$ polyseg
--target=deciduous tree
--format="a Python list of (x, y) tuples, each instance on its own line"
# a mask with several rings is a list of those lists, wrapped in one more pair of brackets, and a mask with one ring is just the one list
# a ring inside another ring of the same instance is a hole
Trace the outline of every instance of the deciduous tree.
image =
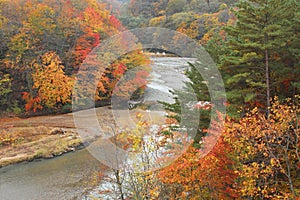
[(239, 180), (236, 184), (237, 188), (241, 193), (241, 198), (268, 199), (297, 199), (300, 195), (300, 185), (299, 178), (300, 170), (299, 166), (300, 162), (300, 156), (299, 152), (300, 146), (299, 114), (300, 112), (298, 95), (293, 102), (290, 98), (283, 104), (277, 98), (271, 104), (269, 117), (267, 117), (256, 108), (237, 122), (233, 121), (228, 122), (225, 130), (229, 137), (225, 140), (231, 144), (240, 164), (235, 166), (239, 174)]
[(31, 110), (42, 109), (43, 107), (50, 108), (56, 108), (71, 101), (72, 84), (72, 80), (70, 77), (66, 76), (63, 70), (64, 68), (58, 55), (53, 52), (48, 52), (43, 55), (36, 60), (32, 65), (32, 78), (33, 84), (32, 89), (29, 94), (28, 92), (23, 93), (23, 98), (27, 101), (26, 110)]

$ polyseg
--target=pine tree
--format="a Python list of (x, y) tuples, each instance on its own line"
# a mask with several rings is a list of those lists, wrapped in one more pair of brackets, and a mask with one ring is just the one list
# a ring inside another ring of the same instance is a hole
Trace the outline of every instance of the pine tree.
[(227, 91), (227, 96), (232, 106), (236, 106), (237, 110), (239, 105), (243, 105), (244, 109), (248, 107), (259, 106), (265, 108), (268, 116), (270, 103), (270, 98), (276, 95), (280, 90), (277, 89), (283, 80), (278, 77), (278, 72), (284, 70), (286, 75), (294, 73), (293, 68), (288, 63), (284, 63), (281, 55), (283, 50), (288, 47), (297, 32), (293, 31), (293, 22), (296, 16), (296, 11), (299, 7), (299, 2), (292, 0), (283, 1), (281, 0), (244, 0), (237, 4), (237, 10), (232, 10), (237, 18), (237, 22), (235, 26), (229, 26), (225, 28), (227, 35), (227, 40), (226, 45), (229, 51), (222, 59), (221, 71), (222, 70), (226, 81)]
[[(193, 143), (196, 148), (200, 147), (200, 143), (201, 139), (205, 136), (210, 122), (210, 105), (207, 103), (210, 101), (210, 97), (206, 80), (205, 82), (198, 70), (199, 66), (198, 67), (199, 63), (189, 63), (190, 68), (186, 71), (186, 75), (190, 81), (185, 82), (185, 86), (182, 90), (178, 90), (170, 91), (172, 93), (175, 103), (159, 102), (164, 105), (164, 109), (172, 113), (168, 117), (176, 120), (179, 125), (171, 126), (171, 131), (178, 131), (184, 125), (189, 135), (195, 135)], [(197, 103), (201, 103), (201, 102), (207, 106), (206, 108), (202, 107), (197, 109)]]

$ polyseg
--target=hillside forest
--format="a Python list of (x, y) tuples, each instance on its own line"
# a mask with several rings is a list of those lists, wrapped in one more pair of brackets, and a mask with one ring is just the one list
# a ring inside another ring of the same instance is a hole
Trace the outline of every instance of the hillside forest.
[[(212, 104), (196, 104), (193, 108), (201, 117), (197, 122), (196, 135), (192, 144), (179, 158), (160, 170), (135, 173), (135, 168), (115, 170), (110, 180), (114, 187), (98, 192), (112, 199), (215, 199), (287, 199), (300, 200), (300, 77), (300, 29), (300, 2), (295, 0), (127, 0), (102, 1), (98, 0), (47, 0), (0, 0), (0, 103), (1, 117), (42, 115), (72, 111), (72, 95), (76, 75), (82, 64), (89, 55), (102, 41), (126, 30), (149, 27), (160, 27), (180, 32), (198, 42), (210, 54), (222, 76), (226, 92), (226, 112), (217, 112), (217, 116), (211, 118)], [(134, 152), (142, 152), (145, 165), (151, 160), (151, 152), (161, 148), (167, 149), (166, 156), (178, 150), (181, 144), (176, 143), (178, 137), (184, 137), (178, 128), (182, 111), (178, 99), (188, 99), (187, 92), (194, 91), (198, 102), (209, 102), (210, 98), (207, 84), (197, 69), (197, 63), (190, 63), (190, 67), (185, 74), (190, 81), (186, 85), (186, 91), (171, 91), (175, 100), (174, 104), (160, 102), (168, 112), (168, 125), (161, 128), (158, 135), (164, 139), (154, 146), (148, 144), (140, 134), (149, 129), (149, 124), (141, 119), (135, 130), (122, 132), (116, 139), (124, 149)], [(149, 55), (141, 49), (119, 57), (106, 68), (97, 86), (95, 101), (98, 106), (108, 105), (113, 91), (117, 83), (127, 71), (151, 64)], [(135, 83), (144, 82), (151, 69), (147, 69), (141, 73), (137, 72), (128, 82)], [(216, 134), (218, 140), (211, 151), (203, 156), (202, 147), (209, 144)], [(127, 42), (125, 38), (116, 45), (126, 48)], [(143, 87), (135, 93), (137, 99), (143, 95)], [(223, 123), (225, 127), (218, 127), (217, 118)], [(180, 45), (181, 41), (174, 38), (174, 44)], [(162, 51), (172, 52), (171, 48)]]

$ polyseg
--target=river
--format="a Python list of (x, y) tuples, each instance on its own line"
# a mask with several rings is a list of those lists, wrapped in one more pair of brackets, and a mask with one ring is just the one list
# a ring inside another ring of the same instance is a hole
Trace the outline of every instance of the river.
[[(103, 166), (96, 159), (91, 156), (87, 150), (83, 149), (75, 152), (65, 154), (62, 156), (47, 160), (34, 161), (34, 162), (18, 164), (11, 166), (0, 168), (0, 200), (55, 200), (82, 199), (84, 193), (99, 171), (103, 170)], [(145, 102), (156, 101), (158, 100), (172, 102), (172, 97), (168, 90), (173, 89), (182, 89), (183, 83), (186, 79), (184, 73), (187, 67), (187, 62), (192, 60), (187, 58), (165, 57), (152, 58), (153, 64), (152, 62), (151, 82), (147, 87), (145, 94)]]
[(91, 156), (87, 150), (80, 150), (75, 152), (69, 153), (62, 156), (47, 160), (36, 161), (28, 163), (24, 163), (6, 167), (0, 169), (0, 175), (1, 179), (0, 184), (0, 200), (30, 200), (55, 199), (59, 200), (72, 199), (77, 199), (85, 192), (87, 185), (86, 181), (96, 176), (95, 172), (100, 171), (100, 163)]

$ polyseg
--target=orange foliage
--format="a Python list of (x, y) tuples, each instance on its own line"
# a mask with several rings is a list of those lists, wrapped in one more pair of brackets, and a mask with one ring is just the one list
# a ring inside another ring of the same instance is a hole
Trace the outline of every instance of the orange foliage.
[(231, 152), (231, 146), (225, 141), (223, 135), (218, 141), (216, 145), (208, 155), (202, 158), (201, 151), (192, 147), (177, 160), (172, 164), (164, 169), (158, 174), (158, 178), (165, 184), (167, 185), (171, 199), (203, 199), (201, 198), (210, 199), (232, 199), (237, 196), (236, 192), (232, 187), (233, 184), (237, 176), (231, 167), (236, 163), (230, 158), (229, 152)]
[(33, 82), (33, 89), (36, 91), (31, 93), (25, 92), (23, 94), (23, 98), (26, 102), (25, 108), (28, 111), (32, 109), (35, 113), (37, 109), (42, 109), (45, 107), (51, 108), (55, 108), (59, 104), (65, 104), (70, 102), (71, 93), (73, 85), (72, 79), (64, 74), (63, 68), (64, 68), (59, 57), (53, 52), (48, 52), (50, 53), (46, 53), (37, 60), (32, 64), (33, 70), (32, 76)]
[(76, 59), (78, 64), (82, 63), (83, 61), (88, 55), (92, 50), (94, 48), (98, 45), (100, 44), (100, 35), (96, 33), (94, 33), (90, 30), (87, 31), (89, 32), (83, 35), (78, 39), (76, 44), (75, 47), (75, 53)]
[(288, 98), (287, 103), (283, 104), (276, 98), (272, 103), (269, 116), (267, 116), (256, 108), (249, 113), (237, 122), (231, 121), (227, 122), (226, 131), (228, 136), (227, 141), (231, 143), (240, 164), (235, 166), (240, 178), (236, 185), (242, 197), (250, 197), (256, 199), (294, 199), (300, 195), (300, 183), (299, 179), (300, 169), (299, 171), (300, 156), (299, 152), (300, 146), (299, 116), (300, 112), (299, 102), (300, 98), (299, 96), (292, 101)]
[(41, 101), (39, 97), (32, 97), (32, 95), (28, 92), (23, 92), (22, 94), (22, 98), (27, 102), (25, 106), (25, 110), (28, 111), (33, 110), (35, 113), (37, 109), (42, 110), (44, 106), (40, 105)]

